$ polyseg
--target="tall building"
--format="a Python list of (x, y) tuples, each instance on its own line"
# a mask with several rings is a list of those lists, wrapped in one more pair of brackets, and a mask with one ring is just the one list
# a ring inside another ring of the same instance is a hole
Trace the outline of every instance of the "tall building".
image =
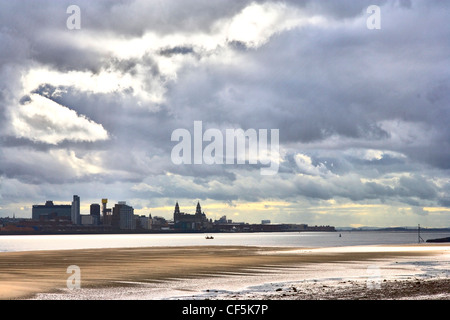
[(98, 225), (100, 222), (100, 205), (95, 203), (90, 205), (90, 215), (92, 218), (93, 223), (91, 224)]
[(81, 224), (80, 209), (80, 198), (78, 195), (74, 195), (73, 198), (72, 206), (71, 211), (71, 219), (72, 223), (77, 225)]
[(134, 211), (133, 207), (127, 205), (125, 201), (119, 201), (119, 203), (114, 206), (112, 216), (112, 221), (111, 223), (114, 228), (118, 228), (124, 230), (132, 230), (136, 229), (136, 223), (134, 215)]
[(90, 215), (96, 216), (100, 217), (100, 205), (95, 203), (90, 205)]
[(32, 205), (32, 220), (47, 220), (57, 218), (71, 220), (71, 211), (72, 205), (54, 205), (53, 201), (49, 200), (50, 201), (46, 201), (45, 205)]

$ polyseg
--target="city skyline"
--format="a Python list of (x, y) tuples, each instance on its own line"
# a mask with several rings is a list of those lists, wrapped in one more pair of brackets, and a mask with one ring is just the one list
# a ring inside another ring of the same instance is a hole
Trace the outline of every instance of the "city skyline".
[[(146, 214), (134, 214), (134, 209), (131, 204), (124, 200), (116, 201), (111, 201), (107, 198), (102, 198), (101, 201), (87, 204), (88, 203), (82, 204), (84, 203), (78, 195), (73, 195), (73, 201), (69, 204), (68, 202), (60, 201), (46, 200), (44, 204), (33, 204), (32, 209), (32, 215), (29, 217), (17, 217), (27, 219), (39, 220), (39, 215), (42, 214), (48, 215), (53, 210), (45, 210), (41, 213), (34, 212), (34, 209), (39, 208), (58, 208), (55, 212), (60, 210), (61, 214), (54, 216), (65, 217), (74, 224), (82, 225), (81, 216), (97, 215), (102, 217), (107, 214), (112, 215), (114, 207), (120, 206), (123, 205), (129, 207), (133, 210), (133, 215), (138, 216), (151, 216), (153, 212), (146, 212)], [(180, 214), (180, 207), (177, 200), (173, 206), (164, 215), (160, 216), (170, 221), (176, 221), (174, 214)], [(200, 214), (205, 215), (205, 212), (201, 208), (199, 200), (196, 200), (195, 210), (196, 214)], [(215, 220), (223, 219), (226, 215), (217, 213), (210, 216), (209, 219), (216, 218)], [(114, 204), (113, 208), (108, 208), (108, 204)], [(186, 212), (181, 212), (182, 214), (186, 214), (189, 216)], [(263, 220), (270, 221), (266, 219), (261, 219)]]
[[(105, 196), (113, 202), (128, 201), (137, 213), (168, 217), (176, 200), (190, 211), (201, 200), (213, 220), (225, 215), (232, 220), (255, 223), (265, 219), (277, 223), (305, 223), (311, 225), (358, 226), (411, 226), (448, 227), (450, 212), (450, 117), (449, 36), (448, 19), (450, 4), (444, 1), (405, 0), (355, 1), (211, 1), (144, 1), (140, 0), (80, 2), (43, 0), (38, 2), (0, 1), (0, 216), (31, 217), (32, 205), (51, 199), (57, 203), (71, 203), (73, 194), (81, 197), (80, 212), (86, 213)], [(249, 149), (227, 148), (227, 131), (255, 134), (256, 142), (247, 137)], [(177, 131), (192, 139), (185, 145), (171, 138)], [(264, 154), (259, 150), (263, 141), (272, 153)], [(274, 168), (270, 175), (260, 174), (269, 164)], [(198, 136), (195, 125), (199, 122), (203, 128)]]
[(133, 207), (125, 201), (120, 201), (108, 209), (108, 198), (101, 198), (102, 207), (97, 203), (91, 203), (89, 214), (80, 214), (81, 198), (74, 194), (72, 204), (56, 204), (51, 200), (46, 200), (44, 205), (33, 205), (31, 219), (15, 218), (0, 218), (0, 234), (81, 234), (146, 233), (196, 233), (212, 232), (216, 233), (243, 232), (332, 232), (336, 231), (335, 226), (325, 225), (317, 225), (311, 226), (304, 223), (272, 223), (266, 218), (257, 223), (251, 223), (244, 221), (234, 221), (223, 214), (219, 219), (214, 219), (206, 214), (198, 200), (195, 213), (191, 214), (181, 210), (178, 202), (175, 203), (172, 215), (169, 219), (151, 214), (145, 215), (136, 214)]
[[(97, 203), (83, 204), (78, 195), (73, 195), (73, 201), (69, 204), (68, 202), (60, 201), (46, 200), (44, 205), (40, 204), (32, 204), (32, 217), (24, 216), (20, 216), (16, 217), (15, 213), (11, 216), (0, 217), (0, 218), (10, 218), (21, 220), (21, 219), (39, 221), (39, 215), (43, 214), (47, 215), (53, 212), (54, 216), (49, 216), (45, 219), (50, 219), (55, 222), (61, 221), (57, 217), (62, 218), (64, 223), (64, 216), (71, 224), (82, 225), (101, 225), (105, 224), (104, 216), (107, 215), (111, 218), (115, 208), (122, 206), (128, 207), (132, 211), (131, 215), (138, 219), (142, 217), (146, 217), (151, 219), (151, 217), (172, 223), (177, 223), (177, 214), (180, 214), (180, 207), (177, 200), (174, 205), (162, 208), (160, 210), (152, 212), (136, 212), (131, 204), (124, 200), (116, 201), (111, 201), (107, 198), (103, 198)], [(209, 214), (207, 219), (215, 222), (226, 221), (236, 224), (267, 224), (294, 225), (309, 226), (305, 223), (283, 221), (274, 221), (264, 218), (259, 221), (235, 221), (228, 219), (224, 212), (213, 212), (213, 214)], [(417, 228), (416, 225), (406, 225), (386, 226), (377, 225), (379, 226), (362, 225), (358, 226), (344, 225), (339, 225), (338, 228), (370, 228), (379, 229), (388, 228)], [(193, 217), (200, 213), (206, 220), (205, 211), (201, 210), (200, 200), (192, 200), (193, 206), (186, 206), (194, 210), (188, 210), (188, 212), (195, 211), (195, 214), (189, 214), (183, 211), (180, 215), (184, 215)], [(99, 216), (93, 220), (89, 220), (83, 222), (82, 217), (88, 217), (91, 216)], [(427, 228), (441, 228), (446, 229), (450, 227), (444, 225), (439, 227), (421, 226)], [(38, 213), (33, 210), (40, 207), (45, 209), (42, 212)], [(114, 207), (108, 208), (108, 203), (113, 203)], [(318, 227), (330, 227), (329, 223)], [(112, 225), (109, 219), (106, 225)], [(58, 210), (51, 210), (54, 206)], [(73, 213), (78, 211), (78, 215)], [(154, 214), (156, 212), (161, 214)]]

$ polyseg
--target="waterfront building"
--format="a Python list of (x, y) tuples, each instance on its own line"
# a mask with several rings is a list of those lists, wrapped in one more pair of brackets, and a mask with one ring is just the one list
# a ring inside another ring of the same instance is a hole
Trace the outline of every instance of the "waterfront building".
[(92, 224), (95, 225), (99, 225), (100, 223), (100, 205), (96, 203), (90, 205), (90, 215), (92, 218)]
[(54, 219), (57, 217), (60, 219), (66, 219), (71, 220), (71, 215), (72, 205), (56, 205), (50, 200), (46, 201), (45, 205), (32, 205), (32, 220), (45, 220)]
[(167, 220), (163, 217), (158, 216), (154, 216), (152, 219), (152, 221), (151, 230), (158, 231), (168, 230), (169, 228), (169, 224)]
[(90, 205), (90, 215), (95, 216), (101, 217), (100, 216), (100, 205), (96, 203), (94, 203)]
[(174, 215), (174, 228), (179, 230), (186, 231), (197, 231), (209, 229), (211, 228), (212, 224), (207, 218), (205, 214), (201, 209), (200, 203), (198, 201), (195, 214), (188, 214), (180, 211), (178, 201), (175, 206)]
[(78, 195), (74, 195), (73, 198), (71, 212), (71, 220), (73, 224), (77, 225), (81, 224), (80, 209), (80, 198)]
[(80, 218), (81, 225), (87, 225), (91, 226), (96, 224), (96, 216), (92, 215), (81, 215)]
[(147, 230), (151, 230), (152, 228), (152, 224), (153, 220), (150, 213), (150, 215), (148, 217), (144, 215), (138, 216), (137, 215), (136, 222), (137, 220), (137, 225), (139, 225), (139, 228)]
[(136, 229), (136, 224), (133, 207), (127, 205), (125, 201), (118, 201), (120, 202), (113, 207), (112, 219), (111, 223), (113, 228), (118, 228), (124, 230), (132, 230)]

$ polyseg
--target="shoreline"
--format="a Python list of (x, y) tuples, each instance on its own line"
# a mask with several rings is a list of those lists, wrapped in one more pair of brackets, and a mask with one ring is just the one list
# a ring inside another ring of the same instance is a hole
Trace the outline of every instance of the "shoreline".
[[(213, 229), (213, 230), (143, 230), (112, 230), (100, 231), (96, 230), (76, 231), (10, 231), (0, 230), (0, 236), (9, 236), (16, 235), (20, 236), (53, 235), (137, 235), (176, 234), (235, 234), (258, 233), (307, 233), (311, 232), (318, 233), (350, 233), (381, 232), (404, 233), (413, 233), (417, 234), (417, 230), (410, 228), (385, 228), (363, 229), (340, 229), (338, 228), (334, 230), (282, 230), (240, 230), (234, 231)], [(446, 233), (450, 232), (450, 228), (422, 228), (421, 233)]]
[[(91, 249), (6, 252), (0, 252), (0, 300), (17, 299), (232, 299), (308, 299), (334, 299), (345, 296), (344, 292), (336, 293), (348, 289), (354, 293), (352, 297), (360, 299), (369, 290), (363, 289), (375, 269), (376, 281), (384, 286), (405, 283), (400, 291), (407, 292), (406, 288), (419, 280), (421, 272), (428, 276), (422, 279), (433, 281), (434, 285), (429, 285), (428, 292), (445, 291), (450, 293), (448, 269), (450, 262), (450, 246), (443, 244), (419, 244), (318, 248), (289, 248), (237, 246), (201, 246)], [(67, 280), (71, 275), (67, 268), (74, 265), (80, 268), (81, 289), (67, 290)], [(374, 291), (371, 296), (375, 297), (382, 291)], [(305, 293), (317, 286), (309, 296)], [(321, 289), (332, 288), (336, 289), (330, 292)], [(450, 299), (449, 294), (443, 299)]]

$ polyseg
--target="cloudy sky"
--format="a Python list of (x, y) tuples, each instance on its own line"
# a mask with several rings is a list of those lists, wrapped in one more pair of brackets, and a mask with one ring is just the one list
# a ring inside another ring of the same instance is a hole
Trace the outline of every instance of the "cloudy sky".
[[(199, 199), (208, 217), (216, 219), (223, 215), (235, 221), (258, 222), (267, 218), (273, 222), (300, 223), (341, 226), (409, 226), (448, 227), (450, 219), (450, 55), (450, 2), (437, 0), (349, 1), (345, 0), (253, 1), (156, 0), (88, 1), (0, 1), (0, 216), (31, 217), (31, 206), (50, 200), (60, 203), (70, 203), (74, 194), (81, 196), (83, 214), (87, 214), (90, 204), (108, 197), (110, 205), (123, 200), (134, 207), (136, 213), (171, 218), (175, 201), (179, 202), (182, 211), (193, 212)], [(279, 129), (279, 171), (272, 176), (261, 175), (259, 164), (174, 164), (170, 153), (177, 143), (170, 140), (172, 131), (181, 128), (193, 133), (194, 121), (202, 121), (203, 129)], [(380, 7), (379, 29), (368, 28), (367, 22), (377, 18), (367, 8), (372, 5)], [(70, 5), (77, 5), (81, 14), (67, 10)]]

